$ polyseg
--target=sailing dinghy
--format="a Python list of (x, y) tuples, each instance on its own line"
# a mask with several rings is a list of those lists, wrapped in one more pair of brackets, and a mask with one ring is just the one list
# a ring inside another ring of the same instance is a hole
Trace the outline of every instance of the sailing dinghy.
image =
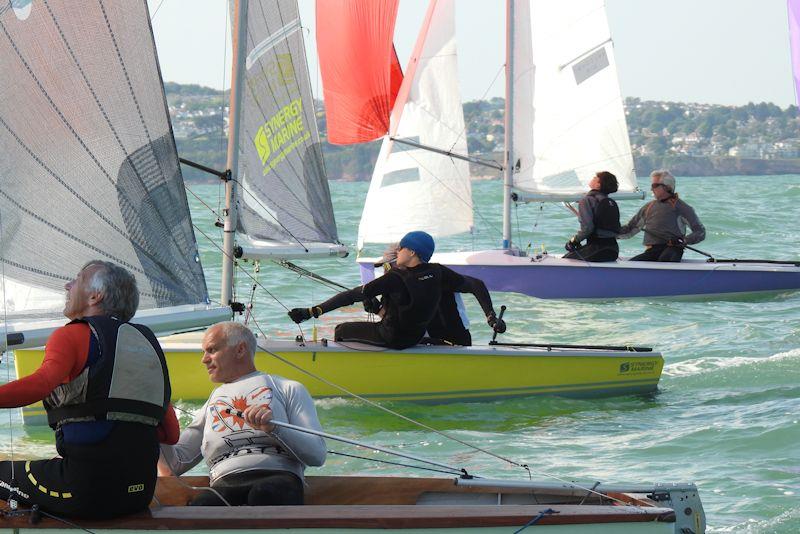
[[(343, 249), (337, 238), (330, 195), (319, 154), (319, 140), (314, 117), (298, 11), (295, 0), (265, 0), (261, 2), (242, 2), (233, 20), (238, 21), (235, 77), (232, 89), (229, 163), (236, 172), (220, 174), (225, 178), (228, 198), (223, 269), (222, 302), (233, 303), (234, 252), (253, 259), (338, 255)], [(399, 352), (353, 343), (341, 344), (301, 339), (297, 341), (262, 341), (257, 358), (258, 367), (304, 383), (316, 398), (347, 395), (346, 390), (371, 399), (431, 402), (472, 401), (543, 394), (585, 397), (650, 393), (656, 390), (664, 364), (661, 353), (622, 344), (616, 347), (548, 345), (528, 346), (489, 345), (468, 347), (421, 346)], [(163, 339), (175, 399), (204, 400), (213, 388), (200, 362), (200, 336), (190, 339)], [(15, 360), (17, 376), (25, 376), (37, 369), (43, 358), (43, 349), (17, 350)], [(41, 404), (23, 408), (25, 423), (44, 422)], [(167, 157), (176, 165), (174, 146)]]
[[(800, 290), (800, 261), (706, 260), (685, 259), (679, 263), (628, 262), (624, 259), (606, 263), (591, 263), (550, 254), (531, 255), (511, 244), (511, 203), (577, 201), (588, 189), (588, 182), (599, 169), (615, 173), (620, 184), (616, 199), (645, 198), (637, 186), (613, 50), (603, 0), (508, 0), (507, 5), (506, 119), (506, 160), (503, 165), (469, 157), (457, 80), (456, 49), (452, 2), (431, 2), (392, 111), (363, 211), (358, 236), (359, 255), (367, 245), (396, 242), (409, 230), (425, 230), (436, 238), (472, 231), (473, 219), (467, 160), (504, 174), (503, 239), (502, 249), (436, 253), (431, 260), (448, 266), (461, 273), (482, 279), (490, 290), (514, 292), (546, 299), (606, 299), (648, 297), (726, 298), (743, 295), (777, 293)], [(352, 55), (344, 41), (339, 50), (326, 52), (341, 68), (328, 67), (331, 73), (347, 76), (343, 59)], [(374, 279), (373, 258), (359, 257), (363, 282)], [(334, 106), (345, 97), (335, 96), (325, 104)]]
[[(53, 317), (63, 303), (57, 287), (74, 274), (84, 261), (101, 255), (136, 272), (144, 301), (163, 308), (173, 305), (207, 308), (207, 297), (182, 185), (145, 2), (100, 2), (93, 9), (74, 10), (68, 2), (12, 3), (15, 9), (0, 8), (0, 25), (7, 50), (0, 57), (4, 98), (0, 102), (3, 149), (14, 157), (3, 158), (3, 195), (4, 294), (7, 312), (18, 302), (46, 302)], [(207, 478), (162, 479), (149, 512), (108, 521), (67, 522), (36, 510), (0, 510), (0, 529), (35, 531), (43, 529), (174, 530), (220, 530), (337, 532), (344, 529), (429, 532), (467, 528), (489, 532), (532, 526), (560, 533), (635, 532), (654, 533), (704, 532), (706, 518), (694, 485), (582, 485), (572, 482), (538, 483), (476, 478), (462, 469), (441, 465), (458, 479), (379, 477), (310, 477), (305, 506), (285, 507), (210, 508), (185, 506), (196, 487), (207, 485)], [(274, 348), (273, 359), (259, 366), (289, 377), (303, 365), (323, 365), (319, 372), (347, 384), (343, 374), (383, 388), (395, 387), (394, 378), (410, 370), (423, 393), (437, 399), (441, 378), (462, 366), (485, 382), (502, 368), (504, 387), (513, 387), (511, 372), (535, 383), (537, 374), (595, 378), (599, 361), (613, 377), (628, 373), (635, 379), (655, 378), (647, 389), (655, 387), (663, 363), (659, 354), (621, 350), (559, 350), (498, 347), (457, 349), (427, 348), (398, 352), (302, 341)], [(231, 175), (228, 180), (228, 213), (236, 211), (234, 186), (260, 174), (238, 160), (238, 153), (261, 149), (254, 168), (264, 176), (264, 165), (275, 168), (306, 142), (314, 142), (304, 109), (286, 81), (300, 78), (296, 23), (296, 0), (236, 1), (235, 5), (237, 74), (232, 94)], [(246, 57), (272, 93), (250, 95), (259, 107), (275, 102), (278, 111), (250, 129), (239, 128)], [(279, 213), (261, 200), (250, 206), (238, 206), (246, 216), (225, 221), (227, 272), (233, 273), (233, 231), (238, 227), (263, 240), (274, 240), (269, 231), (247, 222), (249, 215)], [(180, 395), (183, 376), (201, 369), (196, 341), (176, 359), (177, 348), (165, 347), (175, 395)], [(256, 39), (247, 20), (248, 7), (257, 8), (261, 22), (281, 20), (282, 27)], [(296, 243), (300, 226), (308, 230), (313, 221), (290, 209), (290, 221), (279, 228)], [(42, 351), (16, 350), (18, 377), (36, 368)], [(19, 347), (35, 341), (22, 328), (7, 338)], [(339, 253), (330, 233), (316, 249), (322, 254)], [(298, 182), (311, 171), (296, 166), (282, 183)], [(279, 202), (282, 208), (304, 205), (299, 189), (289, 186), (296, 202)], [(22, 246), (47, 231), (46, 239), (33, 253)], [(37, 121), (15, 118), (15, 112), (36, 110)], [(39, 54), (44, 36), (57, 40), (44, 56)], [(299, 160), (317, 167), (316, 155), (305, 150)], [(28, 175), (49, 188), (22, 185)], [(275, 100), (281, 92), (291, 99), (290, 109)], [(185, 394), (190, 398), (205, 398), (208, 390)], [(230, 285), (223, 303), (234, 303)], [(64, 209), (67, 199), (78, 207)], [(281, 127), (288, 130), (272, 140)], [(213, 312), (203, 318), (218, 320)]]
[[(405, 478), (401, 477), (307, 476), (304, 506), (207, 507), (185, 506), (188, 501), (208, 485), (207, 477), (185, 476), (180, 479), (160, 477), (153, 505), (148, 512), (107, 521), (77, 521), (77, 528), (108, 531), (162, 532), (166, 530), (214, 530), (260, 532), (297, 532), (332, 533), (354, 530), (363, 533), (413, 532), (418, 533), (449, 532), (506, 533), (531, 525), (536, 532), (560, 534), (678, 534), (688, 532), (702, 534), (705, 530), (705, 515), (695, 486), (691, 484), (597, 485), (589, 489), (568, 483), (528, 482), (512, 483), (507, 480), (471, 478)], [(49, 517), (33, 516), (38, 523), (32, 524), (31, 515), (27, 513), (0, 518), (0, 525), (15, 532), (43, 532), (72, 527)]]

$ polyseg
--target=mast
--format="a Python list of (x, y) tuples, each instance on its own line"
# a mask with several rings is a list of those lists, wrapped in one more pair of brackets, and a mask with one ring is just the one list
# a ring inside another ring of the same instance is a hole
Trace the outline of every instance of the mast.
[(231, 303), (233, 296), (234, 242), (237, 223), (236, 199), (238, 174), (240, 108), (242, 100), (242, 88), (244, 76), (246, 51), (247, 12), (248, 0), (234, 0), (235, 4), (232, 34), (233, 39), (232, 50), (234, 61), (231, 80), (229, 119), (229, 135), (227, 151), (227, 168), (230, 172), (230, 176), (225, 185), (225, 203), (221, 293), (221, 305), (227, 305)]
[(513, 126), (514, 68), (514, 0), (507, 0), (506, 45), (506, 60), (505, 71), (506, 83), (504, 128), (505, 132), (505, 168), (503, 184), (503, 249), (511, 249), (511, 201), (514, 166)]

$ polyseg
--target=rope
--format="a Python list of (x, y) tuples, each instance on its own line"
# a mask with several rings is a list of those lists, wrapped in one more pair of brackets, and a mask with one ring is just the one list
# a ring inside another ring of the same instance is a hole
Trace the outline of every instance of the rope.
[(373, 458), (330, 450), (326, 451), (330, 454), (369, 461), (391, 465), (399, 466), (408, 468), (453, 475), (453, 472), (424, 466), (419, 466), (386, 460), (377, 458)]

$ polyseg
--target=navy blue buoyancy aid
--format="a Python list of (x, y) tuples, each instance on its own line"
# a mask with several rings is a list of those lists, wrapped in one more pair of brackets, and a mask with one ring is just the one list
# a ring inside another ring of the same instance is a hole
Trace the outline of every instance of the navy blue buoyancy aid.
[(49, 425), (55, 429), (65, 423), (85, 421), (108, 420), (135, 422), (155, 427), (163, 420), (171, 395), (170, 383), (165, 357), (154, 334), (145, 326), (124, 322), (105, 316), (95, 316), (75, 320), (71, 323), (87, 323), (98, 344), (99, 357), (87, 363), (81, 374), (71, 381), (56, 387), (44, 401)]

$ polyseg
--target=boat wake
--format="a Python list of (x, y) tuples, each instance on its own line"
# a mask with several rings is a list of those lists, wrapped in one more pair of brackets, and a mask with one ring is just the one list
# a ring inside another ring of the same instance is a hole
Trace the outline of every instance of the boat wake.
[(729, 369), (767, 364), (777, 362), (781, 362), (789, 360), (800, 359), (800, 349), (794, 349), (789, 351), (779, 353), (766, 357), (710, 357), (688, 360), (671, 364), (665, 366), (663, 372), (663, 376), (674, 377), (679, 377), (696, 376), (710, 373), (714, 373), (724, 369)]

